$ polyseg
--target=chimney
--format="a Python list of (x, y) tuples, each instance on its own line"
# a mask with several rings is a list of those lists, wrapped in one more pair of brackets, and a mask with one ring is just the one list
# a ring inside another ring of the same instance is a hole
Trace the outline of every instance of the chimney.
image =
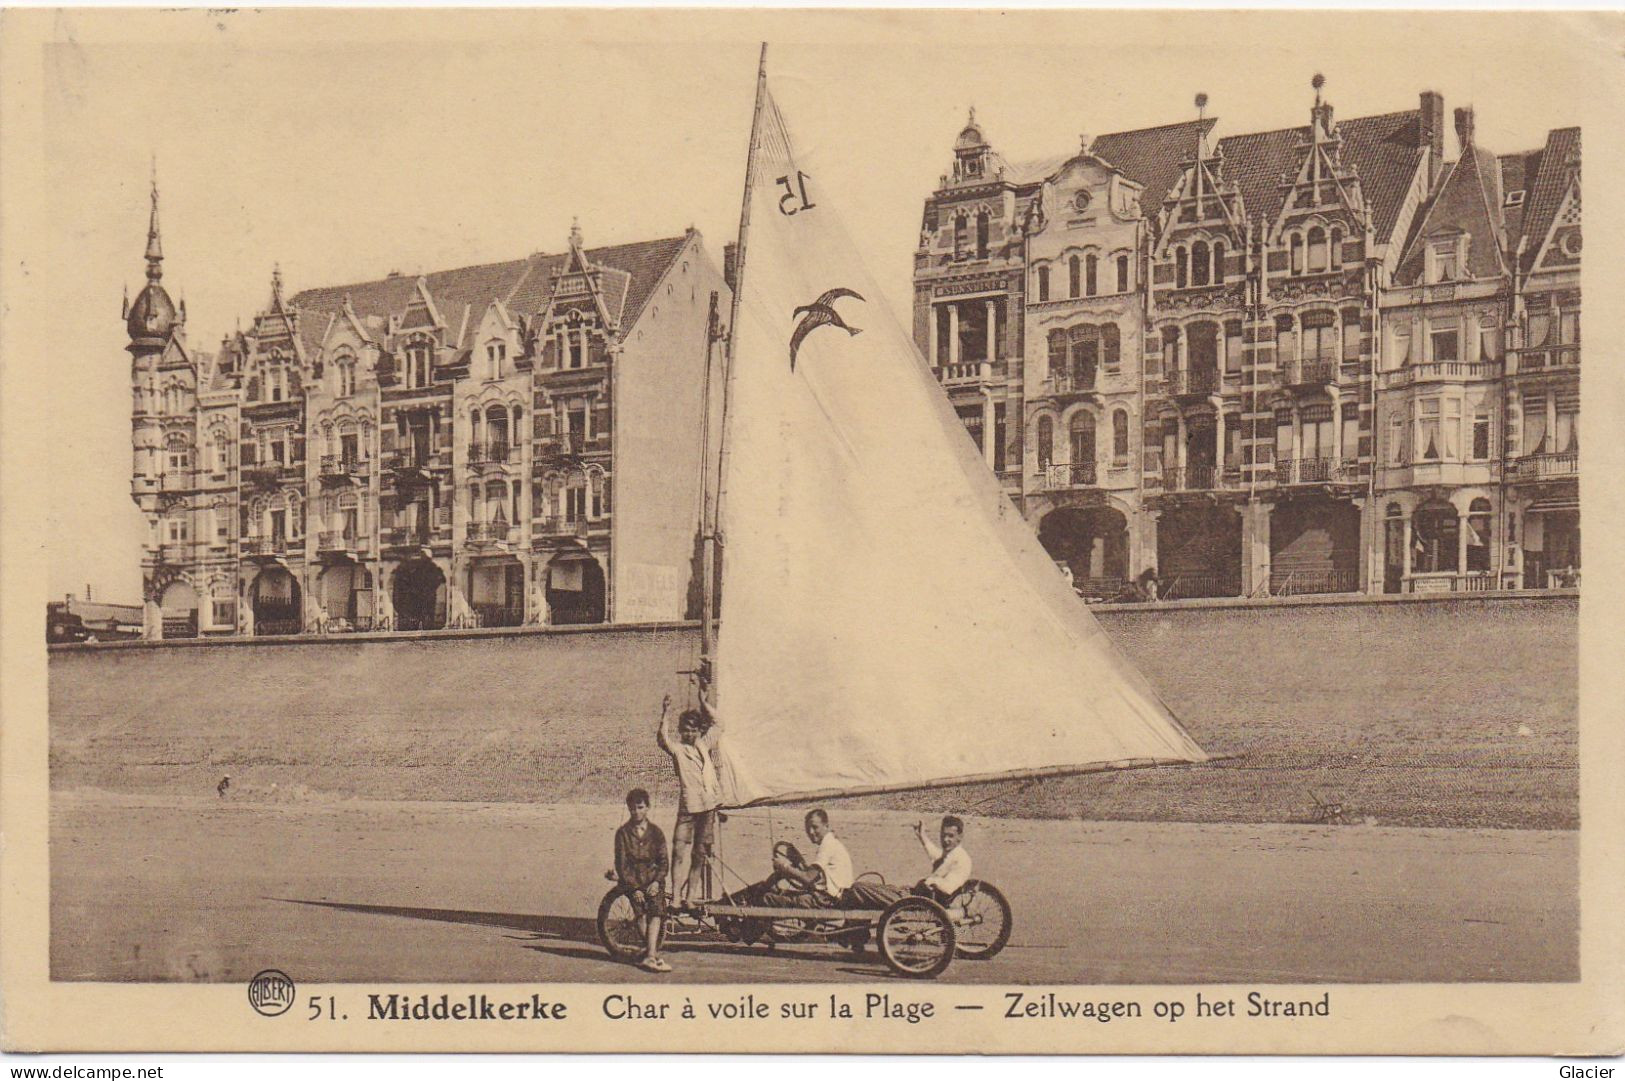
[(1464, 153), (1472, 146), (1474, 137), (1474, 110), (1470, 107), (1459, 107), (1454, 110), (1455, 128), (1461, 148)]
[(736, 242), (729, 242), (724, 245), (723, 262), (723, 271), (724, 279), (730, 290), (736, 289), (737, 256), (738, 246)]
[(1442, 164), (1444, 148), (1444, 103), (1442, 95), (1434, 91), (1423, 91), (1420, 95), (1420, 120), (1419, 145), (1430, 150), (1428, 179), (1430, 188), (1436, 179)]

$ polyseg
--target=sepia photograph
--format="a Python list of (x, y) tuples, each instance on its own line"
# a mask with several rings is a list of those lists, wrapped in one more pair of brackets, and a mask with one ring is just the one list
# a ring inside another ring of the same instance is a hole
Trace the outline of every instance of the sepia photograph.
[[(1618, 754), (1617, 705), (1581, 697), (1582, 610), (1611, 602), (1583, 573), (1581, 524), (1617, 480), (1581, 466), (1582, 127), (1619, 105), (1618, 19), (1507, 14), (1066, 12), (199, 11), (6, 12), (0, 36), (28, 88), (11, 100), (5, 271), (31, 298), (7, 309), (6, 464), (32, 463), (5, 522), (41, 569), (8, 579), (8, 848), (26, 805), (41, 856), (7, 918), (11, 999), (24, 961), (49, 996), (186, 995), (242, 1031), (101, 1030), (86, 1012), (10, 1028), (12, 1049), (474, 1049), (754, 1050), (798, 1025), (780, 1050), (1620, 1052), (1617, 862), (1618, 794), (1582, 809), (1582, 773)], [(1538, 1001), (1565, 1022), (1486, 1026), (1511, 1001)]]

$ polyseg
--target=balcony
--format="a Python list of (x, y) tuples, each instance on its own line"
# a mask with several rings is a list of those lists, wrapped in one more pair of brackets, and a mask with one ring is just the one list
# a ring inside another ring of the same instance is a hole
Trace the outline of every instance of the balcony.
[(469, 522), (465, 529), (465, 541), (472, 546), (482, 546), (494, 544), (505, 544), (511, 541), (516, 531), (514, 527), (506, 522)]
[(1283, 369), (1283, 381), (1288, 387), (1310, 389), (1326, 387), (1337, 384), (1339, 375), (1339, 364), (1334, 360), (1298, 360), (1290, 363)]
[(1042, 467), (1038, 477), (1038, 489), (1048, 491), (1056, 491), (1097, 486), (1097, 466), (1095, 462), (1086, 462), (1066, 464), (1050, 464)]
[(245, 558), (261, 559), (277, 559), (285, 557), (288, 551), (288, 540), (282, 537), (270, 537), (248, 536), (241, 539), (240, 552)]
[(246, 486), (267, 489), (274, 489), (280, 485), (285, 468), (281, 463), (263, 463), (245, 464), (241, 470), (241, 481)]
[(552, 516), (536, 520), (534, 532), (538, 538), (557, 539), (578, 539), (585, 540), (590, 534), (591, 526), (586, 518), (571, 519)]
[(1243, 487), (1239, 471), (1222, 471), (1210, 465), (1165, 468), (1162, 475), (1162, 489), (1168, 492), (1179, 492), (1227, 490), (1238, 490)]
[(468, 460), (471, 465), (504, 464), (509, 462), (512, 449), (506, 441), (471, 442), (468, 447)]
[(1164, 377), (1163, 388), (1165, 394), (1172, 397), (1197, 398), (1219, 394), (1221, 386), (1217, 369), (1197, 369), (1171, 372)]
[(1274, 464), (1274, 481), (1279, 486), (1339, 484), (1352, 484), (1358, 480), (1355, 460), (1335, 457), (1317, 457), (1296, 459), (1278, 459)]
[(938, 382), (946, 388), (964, 388), (985, 386), (991, 383), (993, 378), (993, 365), (986, 361), (939, 365), (935, 370)]
[(1049, 397), (1064, 398), (1099, 395), (1100, 391), (1096, 374), (1092, 372), (1077, 373), (1071, 372), (1054, 373), (1044, 380), (1042, 386), (1042, 394)]
[(1524, 374), (1546, 372), (1576, 371), (1580, 364), (1580, 344), (1573, 344), (1511, 350), (1512, 362), (1508, 367), (1511, 374)]
[(166, 542), (158, 546), (158, 562), (172, 566), (183, 565), (191, 560), (191, 545), (186, 542)]
[(1525, 456), (1508, 461), (1506, 465), (1506, 476), (1509, 481), (1517, 482), (1574, 477), (1578, 477), (1578, 451), (1564, 453), (1550, 453)]
[(321, 557), (354, 557), (358, 546), (358, 540), (354, 533), (343, 530), (321, 531), (318, 535), (317, 553)]
[(324, 482), (334, 482), (343, 483), (353, 481), (357, 473), (363, 473), (367, 466), (366, 459), (336, 455), (323, 455), (320, 459), (318, 469), (320, 479)]
[(1446, 361), (1413, 364), (1397, 370), (1380, 373), (1380, 389), (1390, 389), (1407, 386), (1416, 383), (1446, 381), (1461, 382), (1494, 378), (1498, 374), (1496, 365), (1491, 363)]
[(445, 456), (437, 452), (433, 453), (420, 449), (410, 449), (386, 454), (384, 461), (385, 467), (397, 474), (400, 479), (428, 479), (429, 471), (447, 468)]
[(432, 534), (427, 528), (398, 526), (381, 530), (381, 543), (383, 548), (394, 551), (398, 554), (406, 550), (414, 553), (427, 550), (432, 542)]

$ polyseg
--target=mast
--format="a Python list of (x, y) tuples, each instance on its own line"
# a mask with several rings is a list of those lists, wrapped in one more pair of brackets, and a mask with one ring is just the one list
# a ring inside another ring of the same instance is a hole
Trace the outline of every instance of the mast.
[(721, 427), (717, 444), (717, 461), (714, 496), (708, 496), (710, 484), (703, 484), (702, 508), (709, 507), (709, 520), (704, 529), (702, 556), (702, 636), (701, 687), (712, 692), (713, 705), (715, 691), (710, 685), (714, 674), (716, 561), (722, 508), (725, 493), (724, 476), (728, 452), (727, 439), (737, 325), (741, 308), (741, 287), (743, 279), (756, 168), (756, 153), (766, 92), (766, 66), (767, 42), (762, 42), (760, 51), (758, 75), (747, 155), (743, 196), (735, 254), (729, 324), (721, 330), (725, 338)]

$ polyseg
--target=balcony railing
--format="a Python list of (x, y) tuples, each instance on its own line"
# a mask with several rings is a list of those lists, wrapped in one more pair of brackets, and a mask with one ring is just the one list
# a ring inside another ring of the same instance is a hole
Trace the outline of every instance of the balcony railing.
[(1182, 468), (1176, 467), (1165, 469), (1162, 476), (1164, 491), (1199, 491), (1239, 489), (1242, 485), (1240, 474), (1235, 471), (1222, 471), (1214, 466), (1189, 466)]
[(536, 533), (549, 536), (586, 538), (589, 534), (590, 526), (586, 518), (573, 519), (551, 516), (537, 520)]
[(1334, 457), (1316, 457), (1299, 459), (1278, 459), (1274, 464), (1274, 478), (1276, 485), (1340, 483), (1353, 482), (1356, 478), (1356, 466), (1353, 460)]
[(1270, 578), (1270, 593), (1274, 596), (1290, 596), (1312, 594), (1351, 593), (1359, 592), (1359, 574), (1357, 569), (1330, 569), (1310, 570), (1298, 568), (1272, 572)]
[(538, 446), (537, 453), (539, 457), (567, 456), (579, 453), (581, 440), (572, 434), (554, 434), (543, 437)]
[(323, 455), (320, 460), (319, 467), (319, 474), (323, 477), (347, 477), (363, 469), (366, 464), (365, 459), (336, 455)]
[(286, 555), (288, 548), (288, 542), (286, 538), (278, 537), (265, 537), (251, 536), (242, 538), (241, 545), (241, 551), (243, 555), (265, 557)]
[(510, 446), (506, 441), (487, 441), (470, 443), (468, 449), (468, 458), (471, 464), (495, 463), (499, 464), (509, 462)]
[(386, 547), (428, 547), (431, 542), (431, 535), (428, 529), (421, 527), (393, 527), (382, 530), (381, 543)]
[(1383, 389), (1401, 387), (1418, 382), (1441, 381), (1463, 381), (1493, 378), (1497, 373), (1497, 366), (1491, 363), (1450, 361), (1414, 364), (1392, 371), (1381, 373), (1380, 384)]
[(523, 606), (513, 606), (482, 604), (477, 604), (472, 607), (479, 626), (483, 628), (522, 626), (526, 620)]
[(1045, 393), (1052, 395), (1089, 394), (1098, 392), (1099, 388), (1096, 374), (1092, 372), (1058, 372), (1050, 375), (1044, 382)]
[(1097, 466), (1095, 462), (1085, 462), (1065, 464), (1051, 464), (1044, 467), (1040, 475), (1040, 484), (1043, 490), (1062, 490), (1070, 488), (1095, 486), (1097, 482)]
[(1516, 363), (1510, 370), (1516, 373), (1577, 368), (1580, 364), (1580, 345), (1576, 344), (1517, 349), (1511, 351)]
[(1158, 599), (1165, 600), (1218, 597), (1233, 597), (1241, 594), (1241, 582), (1239, 573), (1206, 572), (1176, 574), (1159, 589)]
[(1164, 379), (1164, 393), (1176, 396), (1190, 396), (1216, 394), (1220, 390), (1219, 373), (1212, 368), (1168, 372)]
[(1566, 452), (1531, 455), (1511, 460), (1506, 465), (1506, 475), (1509, 480), (1523, 480), (1578, 476), (1578, 452)]
[(446, 466), (442, 454), (414, 449), (413, 450), (397, 451), (385, 456), (385, 463), (388, 469), (400, 471), (436, 469)]
[(355, 533), (340, 530), (321, 531), (318, 536), (318, 551), (325, 552), (343, 552), (352, 551), (358, 546)]
[(939, 381), (945, 387), (977, 385), (990, 381), (992, 377), (992, 363), (985, 361), (977, 361), (942, 365), (936, 368), (936, 374)]
[(1340, 365), (1334, 360), (1296, 360), (1287, 365), (1285, 370), (1286, 382), (1293, 386), (1323, 386), (1337, 383)]
[(466, 527), (465, 535), (468, 543), (493, 543), (508, 542), (512, 534), (513, 528), (508, 522), (469, 522)]

